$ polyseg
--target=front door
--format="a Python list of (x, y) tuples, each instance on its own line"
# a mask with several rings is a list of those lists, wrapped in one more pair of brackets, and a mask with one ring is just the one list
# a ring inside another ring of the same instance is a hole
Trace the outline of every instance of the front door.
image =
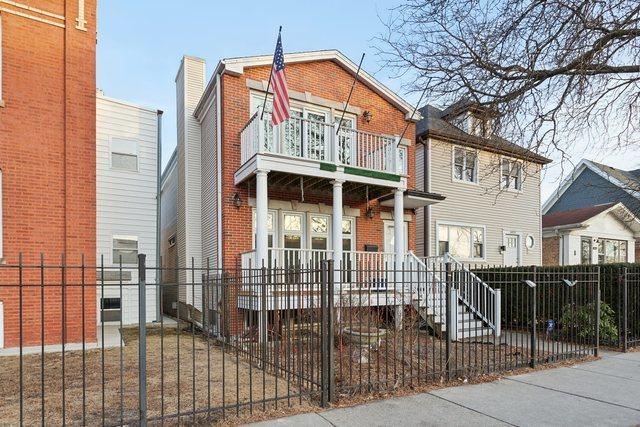
[(506, 233), (504, 236), (504, 243), (505, 247), (504, 258), (504, 264), (507, 266), (516, 266), (520, 265), (520, 234)]

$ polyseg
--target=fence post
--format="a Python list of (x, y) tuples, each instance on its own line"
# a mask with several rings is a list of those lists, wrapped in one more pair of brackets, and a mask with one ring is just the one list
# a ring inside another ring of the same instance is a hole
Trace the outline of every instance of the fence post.
[(328, 260), (327, 303), (327, 339), (328, 365), (327, 370), (328, 384), (328, 403), (335, 401), (335, 386), (334, 363), (335, 359), (334, 346), (334, 316), (333, 312), (334, 308), (334, 291), (335, 269), (335, 264), (333, 260)]
[(451, 262), (447, 261), (445, 265), (445, 281), (446, 285), (445, 306), (446, 325), (445, 366), (445, 371), (447, 376), (447, 380), (451, 379), (450, 363), (452, 338), (451, 315), (451, 306), (455, 302), (451, 301), (452, 277)]
[(595, 341), (594, 356), (598, 357), (599, 353), (600, 333), (600, 328), (601, 306), (600, 283), (601, 276), (600, 271), (600, 267), (598, 267), (597, 283), (596, 288), (596, 303), (595, 312), (596, 310), (595, 317)]
[(146, 329), (146, 254), (138, 254), (138, 291), (139, 335), (139, 420), (141, 426), (147, 426), (147, 374), (146, 370), (147, 366), (146, 359), (147, 348)]
[(626, 352), (628, 351), (628, 284), (627, 267), (623, 267), (623, 273), (622, 277), (623, 287), (623, 314), (622, 337), (623, 351)]
[(321, 262), (320, 299), (321, 320), (320, 325), (320, 346), (321, 350), (320, 359), (322, 372), (321, 373), (321, 407), (326, 407), (328, 399), (328, 390), (327, 377), (328, 365), (327, 332), (327, 318), (326, 314), (327, 308), (327, 299), (328, 265), (326, 259)]
[(531, 294), (531, 310), (530, 315), (531, 319), (530, 332), (530, 362), (529, 364), (531, 368), (536, 368), (536, 359), (537, 341), (536, 328), (537, 306), (537, 284), (530, 280), (523, 280), (522, 283), (528, 286), (530, 290)]

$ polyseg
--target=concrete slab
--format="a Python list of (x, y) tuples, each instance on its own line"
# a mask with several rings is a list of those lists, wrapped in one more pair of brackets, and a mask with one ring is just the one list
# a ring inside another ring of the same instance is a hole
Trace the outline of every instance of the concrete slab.
[(615, 376), (571, 368), (560, 368), (553, 370), (553, 376), (545, 372), (539, 372), (511, 377), (511, 380), (570, 394), (626, 407), (638, 410), (640, 416), (640, 384), (636, 381), (619, 376)]
[(387, 426), (391, 425), (414, 426), (439, 426), (443, 425), (454, 426), (480, 425), (485, 426), (502, 426), (506, 424), (474, 411), (446, 401), (436, 396), (428, 394), (420, 394), (404, 397), (387, 399), (349, 408), (342, 408), (323, 412), (321, 415), (335, 426)]
[(574, 365), (571, 369), (581, 370), (615, 377), (624, 378), (634, 381), (640, 382), (640, 353), (637, 353), (639, 357), (628, 357), (608, 356), (603, 358), (602, 360)]
[[(578, 425), (634, 425), (640, 423), (640, 411), (612, 405), (595, 400), (506, 379), (490, 383), (468, 386), (448, 388), (434, 391), (432, 393), (457, 404), (479, 411), (515, 425), (526, 426), (539, 426), (544, 425), (555, 426)], [(543, 371), (552, 377), (557, 370)]]

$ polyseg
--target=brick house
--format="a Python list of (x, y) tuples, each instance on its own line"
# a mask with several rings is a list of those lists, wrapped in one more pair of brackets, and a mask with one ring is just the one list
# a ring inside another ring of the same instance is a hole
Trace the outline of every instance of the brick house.
[[(95, 265), (96, 244), (95, 83), (96, 10), (95, 0), (83, 0), (60, 2), (37, 0), (23, 0), (14, 2), (0, 2), (0, 171), (1, 176), (0, 257), (5, 267), (0, 269), (0, 282), (18, 284), (17, 272), (6, 267), (17, 263), (21, 252), (24, 264), (39, 265), (42, 252), (48, 265), (59, 265), (64, 252), (67, 264), (80, 265), (82, 254), (87, 265)], [(48, 344), (60, 343), (63, 335), (60, 287), (44, 287), (44, 320), (40, 314), (40, 288), (23, 288), (23, 320), (19, 321), (19, 292), (17, 287), (0, 286), (1, 320), (0, 347), (14, 347), (22, 340), (24, 346), (39, 344), (42, 340), (41, 327), (44, 322), (44, 342)], [(87, 287), (84, 302), (78, 287), (67, 289), (65, 293), (66, 319), (65, 342), (79, 342), (82, 336), (81, 314), (84, 306), (85, 322), (84, 334), (88, 341), (95, 340), (95, 291)], [(41, 283), (38, 269), (24, 268), (23, 283), (34, 284)], [(59, 285), (61, 281), (59, 269), (51, 269), (45, 275), (45, 283)], [(68, 270), (66, 276), (67, 283), (80, 281), (80, 270)], [(95, 282), (95, 270), (88, 268), (84, 275), (87, 282)]]
[[(415, 247), (415, 208), (443, 200), (442, 196), (415, 190), (415, 122), (420, 119), (419, 112), (412, 117), (413, 107), (365, 72), (361, 72), (341, 125), (337, 126), (358, 66), (338, 51), (328, 50), (284, 55), (292, 113), (288, 121), (275, 127), (270, 124), (271, 93), (267, 94), (266, 110), (262, 111), (272, 59), (272, 55), (225, 59), (218, 63), (210, 80), (205, 82), (205, 61), (187, 56), (183, 58), (176, 78), (177, 92), (178, 141), (176, 153), (163, 176), (162, 188), (174, 189), (163, 196), (163, 217), (168, 218), (175, 212), (175, 223), (163, 227), (163, 240), (171, 238), (179, 266), (204, 265), (228, 270), (264, 265), (317, 264), (324, 259), (335, 259), (345, 270), (366, 262), (379, 268), (386, 262), (410, 262), (417, 259), (411, 252)], [(250, 292), (237, 296), (239, 310), (234, 322), (241, 322), (255, 307)], [(196, 307), (202, 306), (199, 289), (184, 288), (179, 299)], [(336, 281), (355, 282), (355, 276), (336, 274)], [(374, 284), (384, 291), (388, 282), (384, 279)], [(187, 283), (186, 271), (182, 271), (178, 283)], [(176, 257), (165, 252), (162, 257), (172, 263)]]

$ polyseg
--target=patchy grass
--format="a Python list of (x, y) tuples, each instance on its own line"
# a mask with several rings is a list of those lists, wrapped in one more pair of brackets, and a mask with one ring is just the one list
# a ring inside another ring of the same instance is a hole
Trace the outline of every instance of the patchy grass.
[[(223, 353), (219, 345), (187, 332), (179, 333), (165, 329), (162, 343), (159, 330), (149, 329), (147, 343), (148, 417), (182, 413), (181, 422), (207, 422), (206, 408), (213, 408), (209, 415), (209, 420), (219, 420), (224, 415), (248, 416), (251, 411), (273, 411), (277, 414), (290, 405), (306, 405), (305, 401), (298, 398), (284, 399), (287, 390), (286, 381), (267, 373), (263, 376), (260, 369), (247, 363), (231, 351)], [(85, 404), (84, 408), (86, 424), (101, 424), (103, 415), (106, 424), (120, 424), (120, 420), (137, 419), (139, 410), (138, 389), (138, 352), (137, 329), (123, 331), (124, 348), (104, 349), (104, 379), (103, 383), (101, 350), (85, 351)], [(19, 425), (20, 399), (19, 356), (0, 357), (0, 419), (3, 425)], [(82, 424), (83, 410), (83, 355), (80, 350), (65, 353), (64, 397), (65, 419), (68, 424)], [(62, 353), (46, 353), (44, 360), (44, 399), (45, 423), (53, 425), (62, 425)], [(42, 413), (41, 382), (41, 355), (23, 356), (23, 425), (40, 425)], [(277, 388), (278, 409), (272, 401), (264, 405), (255, 403), (250, 407), (249, 402), (275, 398)], [(194, 407), (197, 414), (192, 420)]]

